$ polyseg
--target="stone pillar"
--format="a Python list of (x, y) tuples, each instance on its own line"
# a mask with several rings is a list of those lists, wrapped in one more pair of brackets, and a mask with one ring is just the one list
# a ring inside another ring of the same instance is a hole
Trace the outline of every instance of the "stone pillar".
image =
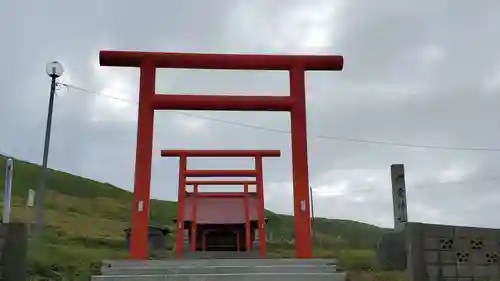
[(397, 231), (403, 231), (405, 224), (408, 220), (407, 209), (406, 190), (404, 170), (404, 164), (392, 164), (391, 167), (392, 194), (393, 201), (394, 223), (394, 229)]
[(405, 270), (407, 263), (406, 257), (407, 255), (405, 231), (405, 226), (408, 220), (407, 211), (406, 190), (404, 172), (404, 165), (400, 164), (393, 164), (391, 168), (392, 195), (394, 220), (394, 231), (384, 234), (379, 242), (376, 255), (378, 266), (383, 270), (396, 270), (400, 271)]

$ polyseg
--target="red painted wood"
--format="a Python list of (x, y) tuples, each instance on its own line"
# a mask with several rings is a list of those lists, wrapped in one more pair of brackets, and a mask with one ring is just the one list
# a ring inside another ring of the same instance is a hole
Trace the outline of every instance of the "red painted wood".
[(147, 250), (149, 215), (150, 183), (151, 179), (151, 167), (153, 143), (154, 112), (150, 105), (154, 92), (156, 72), (153, 62), (144, 61), (140, 65), (139, 109), (138, 118), (137, 140), (133, 204), (131, 218), (131, 236), (130, 257), (133, 259), (142, 259), (147, 258)]
[[(196, 200), (190, 196), (185, 198), (184, 205), (185, 203), (184, 221), (189, 221), (192, 219), (193, 205), (196, 204), (196, 220), (198, 224), (222, 224), (245, 223), (244, 200), (245, 196), (229, 198), (202, 197), (198, 196)], [(249, 220), (254, 221), (258, 221), (258, 210), (257, 212), (258, 205), (256, 196), (248, 196), (248, 200)]]
[(179, 165), (178, 196), (178, 202), (177, 221), (176, 244), (176, 255), (179, 259), (181, 256), (183, 251), (184, 237), (184, 211), (185, 207), (184, 206), (185, 198), (184, 194), (185, 188), (184, 180), (185, 182), (185, 173), (187, 166), (187, 161), (186, 157), (180, 157)]
[(253, 157), (257, 156), (268, 157), (280, 157), (281, 155), (280, 150), (161, 150), (161, 157), (179, 157), (184, 154), (187, 157), (218, 157), (216, 158), (225, 157)]
[(298, 64), (305, 70), (341, 71), (343, 67), (343, 57), (336, 55), (265, 55), (243, 54), (212, 54), (178, 53), (147, 52), (127, 51), (116, 51), (104, 50), (99, 52), (99, 61), (101, 66), (139, 67), (144, 60), (150, 60), (155, 62), (155, 66), (159, 68), (209, 69), (255, 70), (280, 70), (287, 71)]
[(255, 157), (255, 168), (257, 172), (257, 178), (256, 176), (257, 186), (257, 193), (258, 199), (257, 197), (258, 207), (257, 206), (258, 214), (258, 219), (259, 227), (258, 225), (259, 241), (259, 253), (261, 257), (265, 257), (267, 252), (266, 229), (265, 218), (264, 209), (265, 211), (264, 204), (264, 199), (263, 180), (263, 176), (262, 157)]
[(244, 185), (244, 191), (245, 195), (244, 200), (244, 206), (245, 226), (245, 241), (246, 251), (249, 252), (251, 251), (251, 238), (250, 219), (251, 221), (250, 214), (250, 206), (248, 192), (248, 185)]
[(257, 183), (256, 181), (248, 180), (212, 180), (202, 181), (192, 180), (188, 180), (184, 183), (187, 185), (195, 185), (195, 184), (199, 186), (206, 185), (204, 186), (215, 185), (223, 186), (228, 185), (256, 185)]
[(197, 230), (197, 210), (198, 190), (198, 185), (195, 184), (193, 188), (194, 192), (193, 197), (194, 203), (192, 207), (192, 211), (191, 218), (192, 218), (191, 223), (191, 251), (194, 252), (196, 251), (197, 235), (196, 236)]
[(289, 111), (292, 109), (294, 102), (289, 96), (266, 96), (224, 95), (211, 96), (207, 95), (200, 95), (156, 94), (153, 98), (152, 105), (154, 109), (161, 110), (211, 110), (234, 111)]
[(255, 170), (186, 170), (185, 172), (185, 176), (188, 177), (255, 177), (257, 173)]

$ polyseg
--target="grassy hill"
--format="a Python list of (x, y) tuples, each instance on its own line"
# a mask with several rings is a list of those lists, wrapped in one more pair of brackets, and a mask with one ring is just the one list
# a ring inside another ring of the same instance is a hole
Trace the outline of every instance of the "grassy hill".
[[(104, 259), (126, 258), (127, 248), (123, 230), (129, 226), (130, 207), (132, 198), (131, 193), (111, 185), (94, 181), (59, 171), (50, 171), (46, 196), (45, 213), (46, 226), (40, 239), (30, 242), (28, 257), (31, 275), (43, 280), (87, 280), (91, 266), (98, 267), (97, 263)], [(318, 218), (314, 222), (315, 237), (314, 242), (314, 255), (324, 257), (337, 256), (345, 267), (356, 269), (370, 269), (373, 265), (373, 251), (381, 235), (385, 230), (366, 224), (350, 221)], [(12, 215), (12, 221), (33, 221), (34, 210), (24, 207), (29, 188), (36, 189), (39, 177), (40, 166), (15, 159), (14, 168)], [(293, 245), (286, 241), (293, 239), (293, 220), (291, 216), (277, 214), (267, 211), (266, 215), (269, 219), (269, 230), (276, 241), (269, 243), (269, 254), (274, 256), (293, 257)], [(151, 200), (151, 224), (172, 227), (172, 220), (176, 215), (176, 203), (167, 201)], [(6, 157), (0, 155), (0, 183), (4, 181)]]

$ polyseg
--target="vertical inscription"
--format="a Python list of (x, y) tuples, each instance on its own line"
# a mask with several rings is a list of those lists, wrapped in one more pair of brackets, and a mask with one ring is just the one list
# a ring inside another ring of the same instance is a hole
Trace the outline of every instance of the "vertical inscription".
[(404, 228), (404, 224), (408, 221), (407, 208), (406, 192), (406, 188), (404, 170), (404, 165), (400, 164), (391, 165), (391, 170), (392, 192), (393, 199), (394, 221), (394, 227), (396, 231), (400, 231)]

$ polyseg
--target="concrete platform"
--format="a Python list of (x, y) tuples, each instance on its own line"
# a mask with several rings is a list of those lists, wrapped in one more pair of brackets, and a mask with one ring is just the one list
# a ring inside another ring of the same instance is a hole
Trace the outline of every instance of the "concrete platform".
[(233, 274), (250, 273), (301, 273), (331, 273), (336, 272), (336, 267), (329, 265), (259, 265), (255, 266), (241, 265), (226, 266), (222, 265), (206, 266), (199, 266), (187, 265), (189, 266), (169, 267), (118, 267), (102, 268), (102, 275), (148, 275), (171, 274), (216, 274), (229, 273)]
[(197, 274), (175, 275), (133, 275), (111, 276), (93, 276), (91, 280), (94, 281), (166, 281), (164, 280), (174, 281), (232, 281), (236, 280), (241, 281), (252, 281), (256, 280), (269, 281), (305, 281), (303, 280), (312, 281), (344, 281), (346, 277), (345, 273), (306, 273), (284, 274), (262, 273), (244, 273), (240, 274)]
[(147, 260), (137, 261), (131, 260), (109, 261), (104, 261), (101, 269), (102, 275), (98, 276), (93, 276), (91, 280), (100, 281), (155, 281), (163, 280), (182, 281), (203, 280), (207, 281), (214, 280), (237, 280), (241, 281), (250, 280), (269, 280), (280, 281), (289, 280), (293, 281), (303, 280), (322, 281), (333, 280), (338, 281), (345, 280), (346, 274), (337, 272), (336, 261), (332, 259), (255, 259), (195, 259)]
[(158, 267), (163, 268), (168, 267), (191, 266), (242, 266), (240, 265), (249, 266), (255, 266), (264, 265), (262, 266), (277, 265), (316, 265), (320, 266), (324, 265), (335, 266), (338, 262), (334, 259), (283, 259), (261, 258), (254, 258), (250, 259), (177, 259), (155, 260), (108, 260), (103, 262), (103, 268), (108, 267)]

